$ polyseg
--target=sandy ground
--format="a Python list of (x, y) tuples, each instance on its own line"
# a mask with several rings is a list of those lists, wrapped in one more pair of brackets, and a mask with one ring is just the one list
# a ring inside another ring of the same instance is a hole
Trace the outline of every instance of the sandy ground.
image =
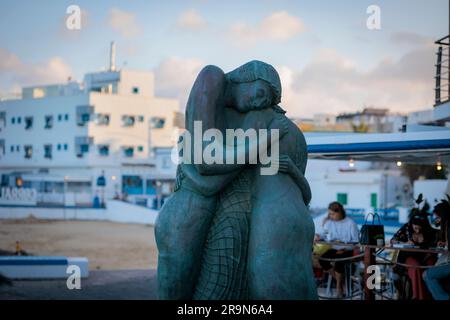
[(31, 218), (20, 220), (0, 220), (0, 250), (15, 251), (15, 243), (19, 240), (23, 250), (34, 255), (54, 255), (87, 257), (89, 261), (89, 268), (95, 270), (140, 269), (155, 269), (157, 265), (157, 251), (154, 236), (154, 230), (153, 226), (94, 221), (59, 221), (39, 220)]

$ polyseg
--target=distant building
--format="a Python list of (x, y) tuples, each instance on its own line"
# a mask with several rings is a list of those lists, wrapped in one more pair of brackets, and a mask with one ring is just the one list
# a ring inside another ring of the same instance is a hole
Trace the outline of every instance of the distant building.
[(401, 132), (406, 124), (407, 116), (402, 114), (389, 112), (389, 109), (370, 108), (366, 108), (361, 111), (350, 113), (342, 113), (338, 115), (320, 113), (314, 114), (312, 118), (294, 118), (292, 119), (299, 127), (303, 132), (352, 132), (375, 133), (382, 133)]
[[(22, 98), (0, 101), (0, 163), (1, 185), (13, 187), (18, 184), (37, 190), (38, 196), (37, 202), (46, 204), (91, 205), (94, 200), (122, 197), (134, 202), (151, 203), (157, 197), (170, 194), (175, 176), (176, 167), (170, 159), (170, 148), (175, 145), (180, 118), (178, 100), (154, 97), (154, 75), (148, 72), (125, 70), (116, 70), (112, 53), (110, 70), (85, 74), (83, 84), (72, 81), (62, 84), (28, 87), (22, 89)], [(105, 178), (106, 186), (97, 185), (100, 177)]]
[(336, 118), (336, 124), (347, 124), (351, 126), (355, 132), (387, 133), (401, 132), (402, 131), (407, 120), (407, 116), (399, 113), (393, 113), (389, 112), (389, 109), (373, 108), (365, 108), (361, 111), (352, 113), (345, 113), (339, 114)]
[(336, 124), (336, 115), (321, 113), (317, 113), (319, 114), (314, 114), (312, 118), (296, 118), (290, 119), (295, 123), (296, 123), (303, 132), (353, 132), (352, 127), (347, 124)]

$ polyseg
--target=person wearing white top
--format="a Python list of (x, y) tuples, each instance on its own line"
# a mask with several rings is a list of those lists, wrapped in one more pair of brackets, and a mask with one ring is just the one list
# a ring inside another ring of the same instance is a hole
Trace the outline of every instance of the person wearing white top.
[[(359, 240), (359, 233), (357, 225), (353, 220), (346, 216), (344, 207), (338, 202), (333, 202), (329, 204), (328, 211), (328, 215), (323, 222), (323, 230), (320, 234), (316, 234), (316, 240), (324, 239), (328, 241), (337, 241), (345, 243), (357, 243)], [(343, 295), (343, 274), (346, 261), (336, 261), (333, 266), (330, 261), (318, 259), (322, 268), (330, 273), (336, 280), (337, 294), (340, 299)], [(345, 246), (333, 245), (332, 248), (325, 252), (321, 257), (327, 259), (338, 259), (351, 257), (354, 251)]]

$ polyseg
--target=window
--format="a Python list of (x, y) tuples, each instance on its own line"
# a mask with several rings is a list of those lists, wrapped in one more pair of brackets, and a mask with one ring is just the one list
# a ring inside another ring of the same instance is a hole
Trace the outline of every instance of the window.
[(11, 119), (11, 123), (14, 124), (15, 124), (15, 117), (12, 117)]
[(48, 159), (52, 159), (52, 146), (51, 144), (47, 144), (45, 145), (44, 146), (44, 158)]
[(61, 144), (57, 144), (57, 150), (60, 151), (61, 149)]
[(25, 120), (25, 130), (30, 130), (33, 126), (33, 117), (26, 117)]
[(165, 123), (165, 119), (160, 117), (152, 117), (150, 120), (150, 127), (154, 129), (159, 129), (164, 127)]
[(127, 157), (133, 157), (134, 155), (134, 147), (130, 146), (128, 147), (123, 147), (124, 156)]
[(125, 115), (123, 116), (122, 117), (122, 122), (124, 127), (129, 127), (134, 126), (135, 122), (135, 117), (133, 116)]
[(67, 184), (67, 191), (70, 192), (77, 193), (90, 192), (92, 186), (91, 182), (81, 182), (69, 181)]
[(69, 114), (65, 114), (64, 119), (66, 121), (70, 120), (69, 119)]
[[(76, 107), (76, 121), (78, 126), (85, 126), (87, 122), (91, 121), (91, 115), (95, 114), (94, 113), (94, 106), (88, 105), (82, 105)], [(67, 115), (67, 120), (68, 118), (68, 113)]]
[(17, 119), (17, 123), (20, 124), (21, 124), (21, 117), (18, 117)]
[[(5, 155), (6, 153), (6, 148), (5, 141), (4, 139), (0, 139), (0, 155)], [(1, 186), (1, 182), (0, 184)]]
[(33, 149), (32, 151), (32, 146), (30, 145), (25, 145), (24, 148), (25, 153), (24, 157), (27, 159), (30, 159), (32, 157)]
[(49, 115), (50, 116), (45, 116), (45, 124), (44, 128), (47, 129), (49, 129), (53, 127), (53, 116)]
[(105, 126), (109, 125), (110, 119), (110, 115), (108, 114), (102, 114), (100, 113), (96, 115), (96, 121), (97, 125), (101, 125)]
[(140, 122), (144, 122), (144, 116), (140, 115), (139, 117), (138, 115), (138, 121)]
[(89, 120), (90, 122), (90, 114), (84, 113), (86, 114), (82, 114), (81, 117), (81, 121), (84, 123), (88, 122)]
[(18, 144), (16, 147), (16, 151), (19, 152), (20, 151), (20, 147)]
[(58, 114), (58, 120), (59, 122), (62, 121), (62, 114)]
[(132, 89), (132, 93), (135, 94), (139, 94), (139, 87), (133, 87)]
[(337, 201), (343, 205), (347, 205), (348, 201), (348, 197), (347, 193), (337, 193)]
[(82, 158), (84, 154), (89, 152), (89, 144), (84, 143), (76, 146), (77, 150), (77, 157)]
[(64, 150), (67, 151), (68, 149), (68, 144), (64, 144)]
[(149, 195), (155, 195), (157, 194), (156, 189), (156, 181), (154, 180), (147, 179), (146, 182), (146, 194)]
[(89, 144), (83, 144), (80, 146), (80, 150), (82, 153), (86, 153), (89, 152)]
[(98, 147), (98, 151), (100, 156), (108, 156), (109, 154), (109, 145), (99, 145)]
[(133, 194), (143, 194), (143, 179), (139, 176), (133, 176), (125, 175), (123, 176), (122, 177), (122, 192), (130, 195)]
[(75, 137), (75, 146), (74, 146), (77, 157), (81, 157), (80, 158), (84, 156), (84, 153), (88, 153), (89, 151), (89, 147), (92, 143), (93, 145), (93, 138), (91, 137), (85, 136), (81, 136), (79, 137)]
[(12, 144), (10, 147), (10, 151), (13, 152), (14, 152), (14, 147)]
[(143, 152), (144, 149), (143, 146), (138, 146), (137, 149), (139, 152)]
[(6, 125), (6, 112), (4, 111), (0, 111), (0, 123), (2, 123), (2, 125)]

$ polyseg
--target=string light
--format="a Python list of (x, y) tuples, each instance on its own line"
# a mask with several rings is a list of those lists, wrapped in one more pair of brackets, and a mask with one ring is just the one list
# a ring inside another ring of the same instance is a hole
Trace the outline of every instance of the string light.
[(354, 160), (352, 159), (350, 159), (348, 164), (350, 168), (353, 168), (355, 165)]
[(397, 167), (401, 167), (402, 166), (402, 162), (401, 161), (397, 161), (396, 163)]

